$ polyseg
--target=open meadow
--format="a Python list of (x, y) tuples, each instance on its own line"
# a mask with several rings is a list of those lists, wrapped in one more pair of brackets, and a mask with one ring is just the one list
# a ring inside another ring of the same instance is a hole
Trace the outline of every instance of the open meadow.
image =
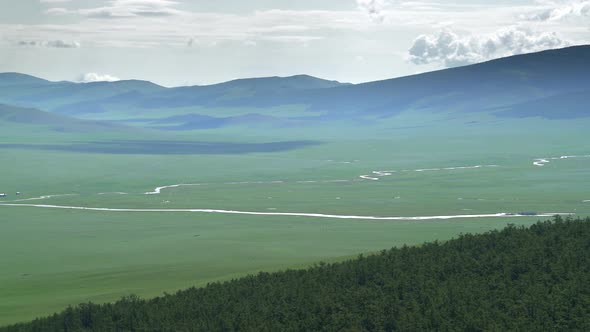
[[(590, 215), (590, 193), (585, 179), (590, 178), (590, 156), (580, 142), (586, 135), (584, 121), (500, 120), (473, 126), (440, 114), (432, 114), (427, 126), (415, 128), (418, 118), (408, 113), (368, 129), (355, 129), (352, 124), (333, 131), (322, 128), (307, 130), (249, 130), (225, 129), (181, 132), (164, 132), (139, 128), (112, 134), (37, 131), (39, 136), (21, 134), (17, 127), (1, 132), (0, 159), (2, 174), (0, 191), (8, 194), (0, 203), (0, 267), (0, 324), (13, 323), (52, 313), (79, 302), (107, 302), (131, 293), (149, 297), (213, 281), (226, 280), (247, 274), (306, 266), (323, 261), (333, 261), (394, 246), (449, 239), (461, 233), (477, 233), (511, 224), (528, 225), (545, 218), (543, 214), (572, 213), (581, 216)], [(494, 217), (498, 213), (515, 214)]]

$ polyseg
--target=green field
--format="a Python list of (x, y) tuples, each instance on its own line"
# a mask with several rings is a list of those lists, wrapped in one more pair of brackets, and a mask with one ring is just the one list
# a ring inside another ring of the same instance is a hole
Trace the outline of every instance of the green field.
[[(590, 216), (590, 192), (584, 180), (590, 178), (590, 158), (584, 157), (551, 160), (543, 167), (533, 165), (535, 159), (568, 155), (587, 156), (590, 152), (581, 142), (587, 139), (587, 120), (498, 120), (474, 113), (457, 121), (447, 114), (421, 115), (406, 113), (360, 129), (352, 123), (341, 123), (336, 127), (273, 129), (260, 130), (232, 128), (182, 132), (164, 132), (141, 129), (90, 133), (50, 131), (42, 127), (7, 125), (0, 132), (0, 191), (9, 194), (1, 203), (135, 209), (215, 209), (260, 212), (286, 212), (368, 216), (427, 216), (532, 212), (556, 212)], [(149, 297), (191, 286), (253, 273), (305, 266), (321, 261), (330, 261), (404, 244), (417, 244), (430, 240), (444, 240), (465, 232), (479, 232), (504, 226), (508, 223), (531, 224), (541, 217), (483, 218), (415, 221), (346, 219), (177, 212), (123, 212), (66, 210), (0, 205), (0, 325), (22, 321), (61, 310), (70, 303), (112, 301), (129, 292)], [(194, 185), (163, 189), (161, 194), (144, 195), (158, 187), (177, 184)], [(372, 171), (397, 171), (389, 176), (376, 176)], [(466, 125), (467, 117), (483, 122), (477, 126)], [(250, 149), (248, 153), (235, 153), (236, 145)], [(78, 146), (96, 151), (90, 154), (71, 147)], [(361, 179), (362, 174), (380, 178), (376, 180)], [(38, 200), (43, 195), (64, 195)], [(489, 165), (481, 168), (449, 168)]]

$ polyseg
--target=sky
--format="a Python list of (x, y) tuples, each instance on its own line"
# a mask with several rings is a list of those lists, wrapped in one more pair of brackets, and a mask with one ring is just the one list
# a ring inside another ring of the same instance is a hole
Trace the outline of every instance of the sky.
[(456, 1), (334, 0), (0, 0), (0, 72), (20, 72), (56, 81), (63, 80), (86, 82), (106, 80), (133, 79), (147, 80), (166, 86), (211, 84), (238, 78), (306, 74), (323, 78), (355, 83), (379, 80), (485, 61), (504, 56), (590, 43), (590, 0), (519, 0), (503, 1), (463, 0)]

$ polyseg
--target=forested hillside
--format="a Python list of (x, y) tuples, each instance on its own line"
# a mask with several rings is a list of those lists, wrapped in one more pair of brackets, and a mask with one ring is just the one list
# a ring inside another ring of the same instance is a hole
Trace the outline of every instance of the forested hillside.
[(31, 323), (4, 328), (0, 331), (288, 331), (326, 330), (330, 331), (451, 330), (471, 331), (490, 330), (522, 330), (533, 331), (562, 330), (590, 330), (590, 218), (574, 220), (556, 217), (553, 221), (541, 222), (527, 229), (513, 226), (479, 235), (465, 235), (445, 243), (430, 243), (417, 247), (395, 248), (341, 263), (320, 265), (304, 270), (291, 270), (278, 273), (263, 273), (223, 283), (214, 283), (202, 288), (194, 288), (150, 300), (128, 297), (113, 304), (83, 304), (47, 318), (38, 319)]

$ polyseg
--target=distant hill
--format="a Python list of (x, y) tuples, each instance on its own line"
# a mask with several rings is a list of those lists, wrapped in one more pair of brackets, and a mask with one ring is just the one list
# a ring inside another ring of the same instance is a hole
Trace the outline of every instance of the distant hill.
[(224, 88), (248, 88), (253, 90), (264, 91), (293, 90), (303, 90), (328, 88), (351, 85), (350, 83), (342, 83), (332, 80), (327, 80), (307, 75), (294, 75), (296, 76), (280, 77), (276, 76), (272, 77), (252, 78), (232, 80), (232, 81), (209, 86), (211, 87)]
[[(590, 46), (578, 46), (568, 48), (515, 56), (494, 60), (488, 62), (405, 77), (353, 85), (324, 85), (321, 89), (315, 88), (282, 88), (271, 90), (255, 90), (243, 88), (239, 83), (245, 83), (249, 80), (234, 81), (214, 86), (197, 88), (173, 89), (162, 93), (175, 97), (150, 99), (142, 104), (150, 108), (167, 107), (184, 107), (192, 105), (205, 105), (211, 107), (233, 106), (266, 107), (288, 104), (298, 104), (307, 105), (310, 110), (317, 111), (336, 117), (373, 116), (394, 115), (407, 110), (455, 111), (464, 112), (488, 112), (497, 107), (512, 109), (523, 103), (551, 97), (557, 102), (560, 95), (565, 99), (567, 94), (590, 89)], [(560, 109), (554, 109), (552, 115), (546, 112), (531, 114), (552, 118), (559, 118)], [(590, 111), (587, 109), (569, 113), (578, 116), (590, 116)], [(232, 90), (234, 85), (240, 86), (240, 89)], [(522, 112), (515, 109), (515, 115)]]
[(199, 105), (210, 106), (268, 106), (264, 101), (270, 96), (288, 94), (298, 91), (321, 90), (329, 88), (352, 85), (351, 84), (343, 83), (321, 79), (306, 75), (298, 75), (287, 77), (268, 77), (260, 78), (240, 79), (218, 84), (205, 86), (182, 87), (170, 89), (152, 98), (149, 98), (141, 103), (141, 105), (148, 108), (171, 107), (182, 107)]
[(146, 81), (129, 81), (89, 83), (49, 82), (29, 76), (10, 73), (0, 75), (0, 103), (34, 107), (47, 111), (92, 119), (94, 114), (107, 112), (116, 119), (153, 118), (165, 118), (178, 114), (169, 110), (180, 109), (187, 117), (187, 123), (176, 128), (209, 128), (211, 124), (198, 122), (199, 115), (204, 122), (212, 119), (222, 126), (239, 124), (248, 127), (253, 121), (223, 121), (221, 116), (198, 113), (200, 109), (244, 109), (243, 114), (232, 114), (250, 119), (258, 115), (260, 124), (273, 125), (292, 121), (272, 113), (252, 110), (265, 110), (286, 106), (297, 106), (318, 116), (314, 118), (304, 116), (298, 123), (327, 123), (337, 119), (355, 120), (365, 118), (382, 118), (391, 117), (406, 111), (473, 113), (479, 112), (508, 118), (538, 116), (550, 119), (589, 117), (590, 111), (586, 106), (585, 91), (590, 91), (590, 46), (577, 46), (509, 57), (478, 64), (392, 79), (354, 85), (321, 79), (305, 75), (243, 79), (213, 85), (170, 88), (165, 88)]
[(60, 131), (82, 132), (91, 131), (118, 130), (124, 130), (124, 126), (119, 125), (106, 122), (81, 120), (65, 116), (42, 111), (31, 108), (26, 108), (0, 104), (0, 129), (4, 125), (9, 125), (13, 123), (28, 125), (46, 126), (49, 130)]
[(77, 83), (65, 82), (58, 82), (48, 86), (44, 86), (44, 90), (36, 90), (29, 93), (24, 93), (18, 96), (16, 100), (22, 102), (45, 102), (55, 100), (66, 100), (67, 102), (76, 101), (84, 101), (99, 100), (116, 96), (132, 92), (136, 92), (142, 94), (149, 94), (166, 89), (153, 83), (145, 81), (139, 81), (131, 80), (129, 81), (105, 82)]
[(590, 117), (590, 89), (587, 89), (578, 91), (565, 93), (516, 104), (501, 108), (495, 113), (497, 116), (514, 117), (524, 118), (537, 116), (549, 119), (572, 119), (586, 117)]
[(276, 273), (264, 273), (222, 283), (212, 283), (203, 288), (193, 288), (150, 300), (143, 300), (133, 296), (124, 298), (115, 303), (99, 304), (88, 303), (68, 308), (60, 313), (28, 323), (6, 327), (0, 331), (234, 331), (456, 331), (586, 331), (590, 329), (590, 251), (590, 219), (564, 221), (557, 217), (553, 222), (541, 222), (527, 229), (511, 226), (501, 231), (493, 231), (479, 235), (464, 235), (445, 243), (428, 243), (418, 247), (395, 248), (373, 255), (335, 264), (322, 264), (306, 270), (292, 270)]
[(349, 85), (335, 81), (325, 80), (306, 75), (300, 75), (288, 77), (270, 77), (246, 79), (241, 79), (213, 85), (172, 88), (168, 89), (146, 81), (127, 81), (86, 83), (56, 82), (43, 81), (48, 84), (28, 86), (13, 84), (14, 80), (10, 79), (10, 75), (6, 74), (5, 82), (0, 75), (0, 102), (11, 104), (36, 107), (48, 111), (75, 116), (105, 112), (111, 109), (139, 111), (143, 109), (152, 113), (159, 108), (171, 108), (193, 106), (245, 106), (246, 99), (264, 99), (269, 95), (294, 91), (305, 90), (321, 89)]
[(129, 101), (135, 101), (155, 92), (164, 90), (165, 88), (150, 82), (134, 80), (111, 82), (75, 83), (66, 81), (58, 82), (52, 82), (34, 78), (30, 76), (17, 74), (0, 74), (0, 103), (36, 108), (46, 111), (53, 111), (58, 113), (61, 108), (68, 110), (75, 108), (80, 110), (72, 112), (65, 111), (64, 114), (74, 114), (86, 112), (86, 108), (90, 109), (90, 113), (96, 112), (96, 106), (100, 106), (100, 101), (107, 101), (113, 97), (116, 103), (124, 104)]
[[(410, 109), (444, 110), (473, 112), (486, 111), (493, 107), (514, 105), (541, 98), (574, 92), (590, 88), (590, 46), (578, 46), (567, 48), (509, 57), (478, 64), (432, 72), (406, 77), (336, 88), (320, 92), (315, 91), (308, 94), (300, 94), (294, 98), (292, 102), (308, 104), (312, 109), (335, 113), (350, 113), (393, 114)], [(590, 110), (577, 116), (590, 116)]]
[(16, 86), (42, 84), (49, 84), (49, 81), (32, 76), (24, 74), (16, 73), (0, 73), (0, 86)]

